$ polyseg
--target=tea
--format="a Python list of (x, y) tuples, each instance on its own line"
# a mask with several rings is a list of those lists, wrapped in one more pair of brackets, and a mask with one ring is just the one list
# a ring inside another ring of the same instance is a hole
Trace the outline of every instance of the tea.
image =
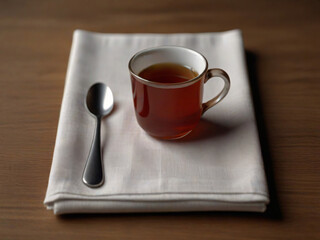
[[(186, 134), (198, 124), (202, 111), (202, 88), (204, 78), (198, 80), (188, 86), (183, 86), (169, 89), (146, 85), (132, 77), (132, 86), (136, 116), (140, 125), (151, 135), (165, 139), (168, 138), (177, 138)], [(182, 83), (198, 76), (198, 74), (190, 68), (181, 65), (170, 63), (160, 63), (148, 67), (140, 72), (138, 76), (150, 81), (162, 83)]]
[(198, 73), (192, 70), (191, 68), (177, 64), (173, 63), (158, 63), (160, 64), (155, 64), (148, 67), (140, 72), (138, 75), (143, 78), (150, 81), (162, 83), (180, 83), (194, 78), (198, 76)]
[[(230, 80), (226, 72), (221, 69), (208, 69), (208, 61), (200, 54), (193, 50), (182, 47), (174, 46), (161, 46), (143, 50), (134, 55), (129, 62), (129, 67), (136, 118), (141, 128), (151, 135), (163, 139), (174, 139), (182, 137), (192, 131), (199, 122), (202, 114), (209, 109), (221, 101), (227, 94), (230, 88)], [(215, 77), (219, 77), (225, 82), (224, 87), (222, 91), (207, 102), (202, 103), (204, 83)], [(151, 66), (150, 63), (158, 63)]]

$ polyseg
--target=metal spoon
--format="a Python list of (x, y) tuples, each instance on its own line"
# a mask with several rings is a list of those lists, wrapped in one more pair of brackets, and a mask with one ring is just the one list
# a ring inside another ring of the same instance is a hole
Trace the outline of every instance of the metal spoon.
[(96, 119), (96, 129), (93, 140), (89, 155), (87, 161), (83, 174), (83, 182), (88, 186), (93, 188), (98, 187), (102, 185), (104, 181), (104, 177), (102, 161), (101, 146), (101, 119), (112, 111), (114, 103), (113, 99), (113, 95), (109, 87), (102, 83), (97, 83), (92, 85), (88, 91), (86, 101), (86, 105), (88, 109), (93, 115)]

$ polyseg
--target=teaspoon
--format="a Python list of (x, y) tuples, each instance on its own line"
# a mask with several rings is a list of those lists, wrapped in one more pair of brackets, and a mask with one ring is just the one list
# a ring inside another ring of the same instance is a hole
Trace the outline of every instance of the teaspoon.
[(112, 111), (114, 103), (113, 96), (111, 89), (102, 83), (97, 83), (92, 85), (88, 91), (86, 99), (86, 104), (87, 108), (90, 112), (95, 117), (96, 121), (96, 128), (92, 144), (90, 151), (84, 171), (82, 180), (88, 187), (95, 188), (101, 186), (104, 182), (104, 176), (102, 159), (101, 148), (101, 119)]

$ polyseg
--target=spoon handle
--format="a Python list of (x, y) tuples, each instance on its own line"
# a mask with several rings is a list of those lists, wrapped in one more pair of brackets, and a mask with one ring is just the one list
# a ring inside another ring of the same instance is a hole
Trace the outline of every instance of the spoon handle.
[(94, 188), (98, 187), (102, 185), (104, 181), (104, 177), (103, 170), (101, 154), (101, 144), (100, 146), (101, 138), (101, 120), (98, 116), (96, 119), (97, 124), (96, 125), (96, 130), (94, 136), (94, 137), (90, 151), (85, 168), (83, 174), (83, 182), (88, 186), (92, 188)]

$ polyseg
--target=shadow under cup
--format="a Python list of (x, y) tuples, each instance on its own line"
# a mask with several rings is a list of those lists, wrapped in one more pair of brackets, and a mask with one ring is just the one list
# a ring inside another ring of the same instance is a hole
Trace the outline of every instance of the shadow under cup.
[[(139, 52), (131, 58), (129, 64), (135, 113), (138, 124), (150, 135), (162, 139), (175, 139), (183, 137), (192, 131), (200, 121), (201, 116), (206, 110), (214, 105), (222, 99), (227, 93), (229, 89), (225, 88), (217, 97), (204, 104), (202, 103), (204, 83), (210, 78), (207, 61), (200, 53), (187, 48), (172, 46), (165, 46), (163, 47), (151, 48)], [(192, 68), (195, 72), (199, 73), (197, 77), (178, 83), (162, 83), (150, 81), (139, 76), (140, 72), (150, 66), (159, 63), (173, 63)]]

